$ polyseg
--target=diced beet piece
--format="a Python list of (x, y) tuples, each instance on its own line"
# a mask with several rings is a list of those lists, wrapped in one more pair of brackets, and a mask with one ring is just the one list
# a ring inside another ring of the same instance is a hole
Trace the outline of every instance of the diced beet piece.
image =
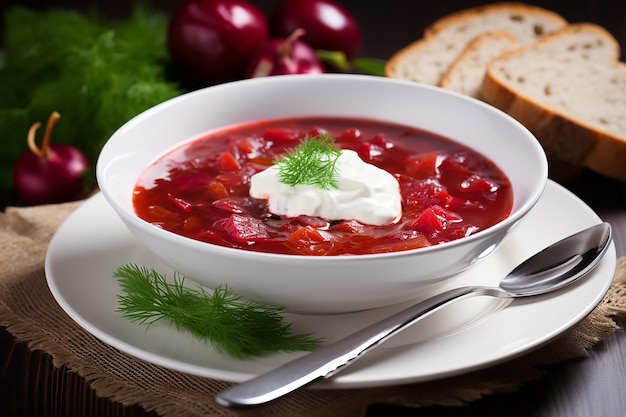
[(329, 222), (326, 220), (319, 217), (301, 215), (292, 220), (302, 226), (308, 226), (312, 227), (316, 229), (324, 229), (329, 227)]
[(458, 222), (462, 221), (462, 217), (457, 214), (438, 205), (434, 205), (430, 207), (434, 213), (447, 222)]
[(169, 201), (171, 202), (178, 207), (184, 212), (187, 213), (191, 213), (193, 210), (194, 205), (190, 202), (180, 197), (176, 197), (174, 196), (170, 193), (168, 193), (167, 196)]
[(260, 220), (249, 216), (237, 214), (232, 214), (224, 225), (224, 230), (231, 236), (238, 241), (244, 243), (251, 243), (259, 241), (266, 241), (271, 237), (265, 224)]
[(412, 226), (414, 229), (426, 234), (431, 235), (444, 229), (443, 221), (430, 207), (423, 211), (420, 215), (414, 222)]
[(237, 144), (240, 151), (242, 153), (248, 158), (256, 158), (260, 156), (263, 152), (267, 150), (268, 146), (268, 142), (264, 138), (260, 137), (253, 136), (249, 136), (240, 140)]
[(481, 201), (496, 201), (498, 186), (492, 182), (478, 175), (471, 175), (459, 184), (458, 190), (468, 196), (468, 198)]
[(417, 179), (425, 179), (431, 177), (437, 177), (439, 173), (438, 167), (443, 157), (441, 154), (435, 152), (425, 155), (407, 157), (405, 164), (408, 174)]
[(393, 145), (384, 134), (376, 134), (371, 140), (372, 145), (375, 146), (381, 150), (390, 149), (394, 147)]
[(375, 155), (375, 150), (373, 149), (371, 144), (366, 142), (361, 142), (357, 144), (356, 143), (355, 150), (361, 159), (365, 161), (371, 161), (372, 159)]
[(269, 128), (265, 129), (263, 136), (267, 140), (272, 142), (276, 144), (281, 144), (287, 142), (296, 141), (301, 139), (302, 135), (301, 131), (297, 129), (283, 128), (275, 127), (277, 128)]
[(476, 210), (484, 210), (485, 208), (484, 204), (479, 201), (473, 200), (469, 200), (464, 198), (456, 197), (452, 197), (445, 206), (447, 208), (451, 210), (469, 210), (467, 209)]
[(217, 164), (218, 169), (222, 172), (236, 172), (241, 169), (241, 165), (239, 162), (231, 152), (223, 152), (218, 159)]
[(329, 132), (325, 129), (320, 126), (316, 126), (308, 131), (307, 134), (310, 137), (315, 137), (317, 136), (329, 134)]
[(434, 205), (429, 207), (423, 211), (413, 224), (413, 228), (425, 234), (430, 235), (443, 230), (447, 228), (448, 223), (454, 223), (462, 221), (462, 218), (456, 214), (438, 205)]
[(245, 137), (238, 142), (239, 149), (245, 154), (248, 155), (252, 153), (257, 149), (257, 145), (258, 143), (255, 138), (251, 137)]
[(440, 165), (440, 170), (445, 172), (445, 176), (452, 176), (460, 178), (465, 178), (473, 174), (472, 170), (466, 166), (466, 159), (463, 155), (455, 154), (454, 155), (450, 155), (443, 160)]
[(446, 206), (452, 198), (448, 192), (436, 179), (414, 180), (403, 177), (400, 182), (401, 194), (403, 195), (405, 204), (415, 206), (416, 209), (423, 209), (435, 204), (443, 206)]
[(339, 135), (338, 140), (338, 141), (345, 142), (355, 142), (362, 136), (362, 132), (357, 128), (349, 128), (344, 131)]
[(376, 144), (373, 140), (359, 143), (355, 146), (355, 150), (363, 160), (372, 160), (377, 157), (380, 157), (388, 147), (385, 144), (383, 139), (379, 139)]
[[(302, 226), (288, 222), (282, 222), (279, 228), (280, 232), (285, 232), (290, 234), (294, 232)], [(273, 222), (270, 220), (268, 220), (268, 224), (269, 223)]]

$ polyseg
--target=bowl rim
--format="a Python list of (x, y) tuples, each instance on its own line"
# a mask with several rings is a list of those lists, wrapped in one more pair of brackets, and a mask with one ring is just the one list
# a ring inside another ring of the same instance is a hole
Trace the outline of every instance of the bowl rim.
[[(538, 172), (538, 183), (531, 190), (525, 201), (505, 218), (493, 225), (470, 235), (440, 244), (414, 249), (393, 252), (362, 254), (350, 254), (327, 256), (321, 256), (260, 252), (218, 245), (189, 238), (158, 227), (142, 219), (122, 205), (109, 193), (104, 179), (106, 172), (102, 158), (109, 141), (127, 129), (150, 118), (161, 111), (193, 96), (204, 94), (209, 90), (234, 88), (239, 84), (260, 83), (274, 83), (295, 82), (310, 79), (333, 79), (343, 81), (355, 81), (403, 85), (413, 88), (429, 90), (469, 102), (499, 116), (534, 137), (532, 133), (518, 121), (503, 111), (480, 100), (456, 92), (432, 85), (392, 78), (358, 74), (308, 74), (306, 75), (285, 75), (239, 80), (207, 87), (185, 93), (159, 103), (130, 119), (112, 134), (105, 144), (96, 162), (96, 179), (100, 186), (100, 191), (108, 202), (123, 219), (151, 235), (161, 235), (168, 239), (173, 239), (172, 244), (182, 245), (194, 250), (211, 250), (217, 255), (226, 255), (230, 257), (244, 256), (253, 259), (277, 259), (283, 262), (296, 262), (300, 263), (304, 260), (322, 259), (326, 262), (341, 263), (359, 260), (397, 258), (413, 256), (417, 253), (425, 254), (444, 249), (468, 245), (489, 235), (500, 232), (514, 226), (537, 204), (547, 185), (548, 177), (548, 165), (545, 153), (538, 140), (529, 144), (542, 157), (537, 161), (539, 165), (532, 168)], [(174, 145), (176, 147), (193, 139), (189, 138)], [(169, 148), (162, 150), (161, 154), (166, 153)]]

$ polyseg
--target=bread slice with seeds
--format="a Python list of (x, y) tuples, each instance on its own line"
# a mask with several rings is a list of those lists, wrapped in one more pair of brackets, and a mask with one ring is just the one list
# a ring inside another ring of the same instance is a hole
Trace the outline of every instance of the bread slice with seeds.
[(443, 75), (471, 40), (483, 33), (498, 30), (506, 31), (522, 44), (528, 44), (551, 32), (566, 26), (568, 22), (558, 14), (539, 7), (516, 3), (502, 2), (468, 9), (445, 16), (426, 28), (423, 37), (394, 54), (388, 61), (385, 68), (385, 76), (403, 79), (435, 85), (439, 84)]
[(518, 41), (511, 35), (507, 32), (501, 31), (490, 31), (479, 35), (472, 40), (458, 57), (449, 67), (442, 77), (438, 86), (451, 90), (476, 98), (481, 98), (480, 93), (482, 82), (488, 66), (492, 60), (505, 53), (519, 47)]
[(588, 23), (571, 24), (531, 45), (504, 54), (492, 61), (487, 70), (481, 90), (482, 99), (506, 112), (526, 126), (539, 140), (543, 146), (550, 162), (551, 176), (559, 180), (568, 180), (575, 176), (585, 167), (617, 179), (626, 180), (626, 63), (619, 62), (620, 46), (613, 36), (602, 27)]

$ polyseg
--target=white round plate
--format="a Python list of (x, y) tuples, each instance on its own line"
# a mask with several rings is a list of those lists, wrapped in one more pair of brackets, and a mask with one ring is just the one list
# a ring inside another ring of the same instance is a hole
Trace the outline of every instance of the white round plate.
[[(390, 385), (430, 380), (462, 373), (504, 361), (544, 344), (580, 321), (596, 307), (610, 287), (616, 264), (616, 252), (613, 244), (597, 268), (581, 281), (556, 293), (506, 304), (482, 296), (460, 301), (429, 316), (335, 376), (316, 384), (315, 388), (352, 388)], [(158, 324), (148, 328), (128, 321), (116, 313), (119, 288), (112, 274), (119, 267), (130, 262), (153, 268), (171, 277), (173, 271), (162, 264), (136, 241), (99, 193), (88, 200), (71, 214), (52, 239), (46, 257), (45, 268), (48, 284), (56, 300), (72, 319), (102, 341), (131, 355), (162, 366), (191, 374), (235, 382), (247, 380), (295, 358), (298, 354), (277, 353), (250, 360), (235, 360), (217, 353), (211, 346), (165, 324)], [(599, 218), (587, 205), (566, 189), (550, 181), (538, 204), (494, 253), (473, 268), (448, 282), (445, 287), (471, 284), (494, 285), (516, 265), (542, 248), (581, 229), (600, 222)], [(374, 310), (338, 315), (310, 315), (286, 314), (286, 319), (293, 323), (294, 331), (309, 332), (330, 342), (392, 313), (403, 306), (393, 306)]]

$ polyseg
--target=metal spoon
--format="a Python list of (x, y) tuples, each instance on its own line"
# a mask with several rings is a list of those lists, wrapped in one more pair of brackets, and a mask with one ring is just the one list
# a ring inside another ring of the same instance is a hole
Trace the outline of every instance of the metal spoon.
[(217, 403), (226, 406), (248, 406), (261, 404), (278, 398), (321, 378), (326, 378), (337, 373), (371, 350), (428, 314), (455, 300), (474, 295), (483, 295), (504, 298), (516, 298), (544, 294), (564, 287), (585, 275), (596, 266), (606, 251), (611, 241), (612, 232), (609, 224), (605, 222), (579, 232), (551, 245), (524, 261), (501, 280), (498, 287), (482, 287), (470, 286), (450, 290), (423, 301), (316, 351), (301, 357), (283, 366), (219, 393), (216, 397)]

